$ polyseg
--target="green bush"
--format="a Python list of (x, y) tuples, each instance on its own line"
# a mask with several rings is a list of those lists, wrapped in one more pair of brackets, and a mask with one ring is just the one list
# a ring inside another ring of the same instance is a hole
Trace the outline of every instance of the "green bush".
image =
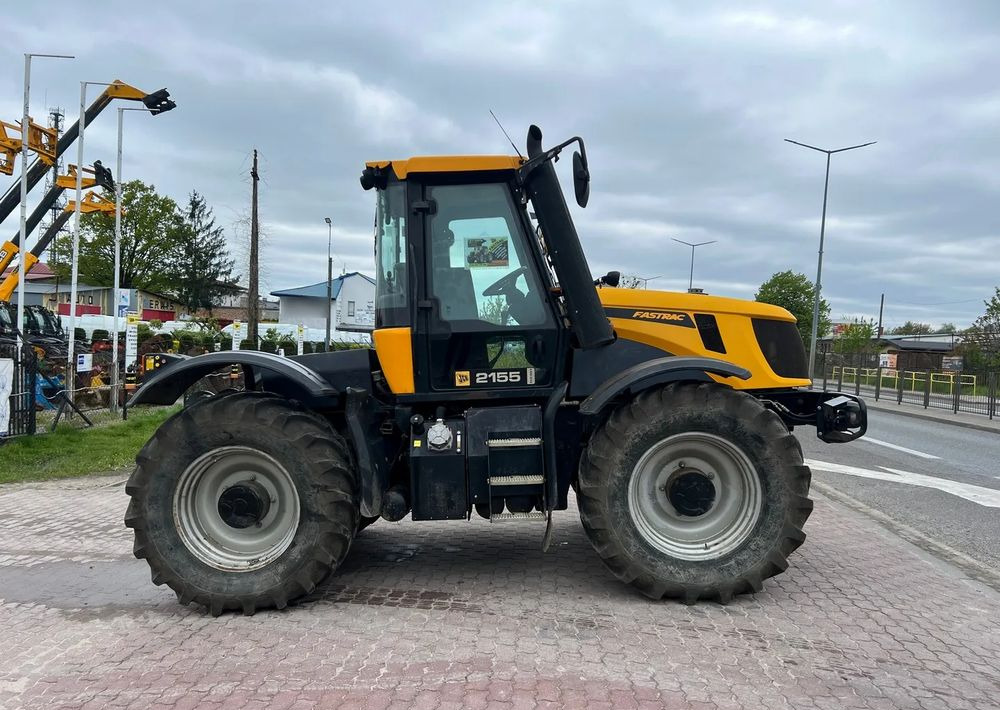
[(305, 341), (303, 344), (303, 354), (310, 354), (314, 352), (313, 345), (310, 341)]
[(222, 334), (220, 337), (219, 344), (220, 350), (232, 350), (232, 337), (225, 334)]
[(255, 350), (251, 341), (247, 339), (242, 339), (239, 344), (239, 350)]
[(95, 329), (92, 335), (91, 342), (93, 343), (110, 340), (110, 334), (107, 330), (101, 329)]
[(83, 328), (76, 327), (74, 330), (74, 340), (77, 342), (87, 342), (86, 333)]
[(141, 344), (153, 337), (153, 334), (150, 326), (145, 324), (139, 324), (137, 327), (137, 339), (139, 344)]
[(275, 353), (278, 347), (277, 342), (269, 340), (263, 340), (261, 344), (260, 350), (264, 352)]

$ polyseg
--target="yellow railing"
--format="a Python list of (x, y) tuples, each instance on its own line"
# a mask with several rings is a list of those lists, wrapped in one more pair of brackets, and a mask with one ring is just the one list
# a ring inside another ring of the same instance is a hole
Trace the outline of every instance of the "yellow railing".
[[(938, 394), (953, 394), (956, 384), (962, 390), (976, 394), (977, 376), (973, 374), (941, 372), (930, 372), (931, 392)], [(905, 371), (882, 369), (882, 388), (898, 389), (902, 377), (903, 389), (911, 392), (924, 391), (928, 372), (924, 371)], [(832, 379), (840, 381), (842, 372), (844, 384), (856, 384), (859, 380), (862, 386), (874, 387), (879, 370), (875, 368), (840, 367), (835, 365), (832, 372)]]

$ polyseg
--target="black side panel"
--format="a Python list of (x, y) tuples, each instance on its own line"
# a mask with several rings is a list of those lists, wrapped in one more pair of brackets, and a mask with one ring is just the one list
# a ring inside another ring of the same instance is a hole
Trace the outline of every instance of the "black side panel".
[(303, 364), (324, 379), (341, 393), (349, 387), (362, 388), (372, 392), (372, 371), (380, 368), (375, 359), (375, 351), (370, 348), (352, 349), (302, 355), (289, 358), (290, 360)]
[(703, 344), (706, 350), (722, 354), (726, 354), (726, 350), (718, 325), (716, 317), (711, 314), (705, 314), (697, 313), (694, 317)]
[(778, 376), (792, 378), (808, 378), (808, 370), (805, 348), (797, 327), (793, 322), (754, 318), (752, 324), (757, 341), (770, 367)]
[(446, 447), (433, 449), (427, 431), (419, 433), (411, 430), (410, 461), (412, 508), (412, 520), (466, 519), (469, 510), (466, 471), (466, 461), (464, 445), (464, 422), (457, 418), (442, 421), (451, 431), (451, 440)]
[(603, 383), (623, 370), (646, 361), (667, 356), (672, 353), (635, 341), (619, 338), (613, 343), (604, 347), (590, 350), (573, 350), (569, 395), (575, 398), (589, 396)]

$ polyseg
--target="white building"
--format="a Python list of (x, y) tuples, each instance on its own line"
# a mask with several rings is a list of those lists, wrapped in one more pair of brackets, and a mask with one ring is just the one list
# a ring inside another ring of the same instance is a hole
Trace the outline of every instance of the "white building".
[(359, 272), (350, 272), (337, 277), (332, 282), (331, 301), (327, 303), (327, 281), (301, 287), (271, 292), (279, 301), (279, 322), (284, 323), (299, 323), (311, 328), (325, 328), (328, 311), (331, 315), (332, 327), (336, 330), (345, 331), (368, 332), (374, 329), (375, 282), (372, 278)]

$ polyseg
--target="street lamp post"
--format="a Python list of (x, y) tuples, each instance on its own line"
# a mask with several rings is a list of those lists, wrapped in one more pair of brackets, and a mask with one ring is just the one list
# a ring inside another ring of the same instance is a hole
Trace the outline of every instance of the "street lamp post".
[(328, 268), (327, 291), (326, 316), (326, 343), (324, 351), (329, 351), (331, 342), (331, 322), (332, 300), (332, 221), (330, 217), (326, 217), (325, 221), (328, 227)]
[(27, 253), (27, 210), (28, 176), (30, 85), (31, 61), (33, 57), (46, 58), (73, 59), (72, 55), (65, 55), (30, 53), (24, 53), (23, 109), (21, 127), (21, 164), (20, 187), (20, 228), (21, 242), (20, 277), (18, 283), (18, 302), (16, 314), (16, 332), (20, 333), (20, 340), (22, 347), (27, 344), (24, 332), (24, 312), (25, 308), (27, 271), (25, 257)]
[(817, 274), (814, 291), (814, 300), (809, 353), (809, 377), (813, 378), (818, 332), (819, 313), (821, 297), (821, 281), (825, 231), (825, 220), (827, 208), (827, 200), (831, 158), (832, 154), (856, 149), (875, 144), (878, 141), (873, 141), (838, 149), (830, 150), (820, 148), (789, 139), (783, 139), (787, 142), (819, 152), (826, 154), (826, 164), (819, 247), (818, 253)]
[(120, 309), (118, 301), (120, 288), (121, 252), (122, 173), (123, 147), (123, 116), (125, 111), (139, 111), (149, 113), (156, 113), (146, 108), (136, 108), (118, 107), (117, 162), (116, 167), (115, 202), (114, 274), (111, 301), (113, 312), (112, 359), (110, 412), (118, 412), (119, 386), (119, 354), (118, 350), (120, 327)]
[(701, 246), (714, 243), (718, 240), (713, 240), (697, 243), (691, 243), (675, 238), (671, 238), (675, 241), (691, 248), (691, 256), (689, 278), (689, 293), (693, 287), (693, 273), (695, 254), (695, 248)]
[(89, 85), (109, 86), (109, 82), (96, 82), (80, 81), (80, 100), (77, 167), (75, 191), (74, 221), (71, 258), (71, 279), (69, 313), (69, 325), (66, 382), (67, 395), (71, 403), (75, 400), (75, 334), (77, 303), (79, 243), (81, 222), (82, 188), (84, 157), (84, 142), (86, 123), (86, 92)]

